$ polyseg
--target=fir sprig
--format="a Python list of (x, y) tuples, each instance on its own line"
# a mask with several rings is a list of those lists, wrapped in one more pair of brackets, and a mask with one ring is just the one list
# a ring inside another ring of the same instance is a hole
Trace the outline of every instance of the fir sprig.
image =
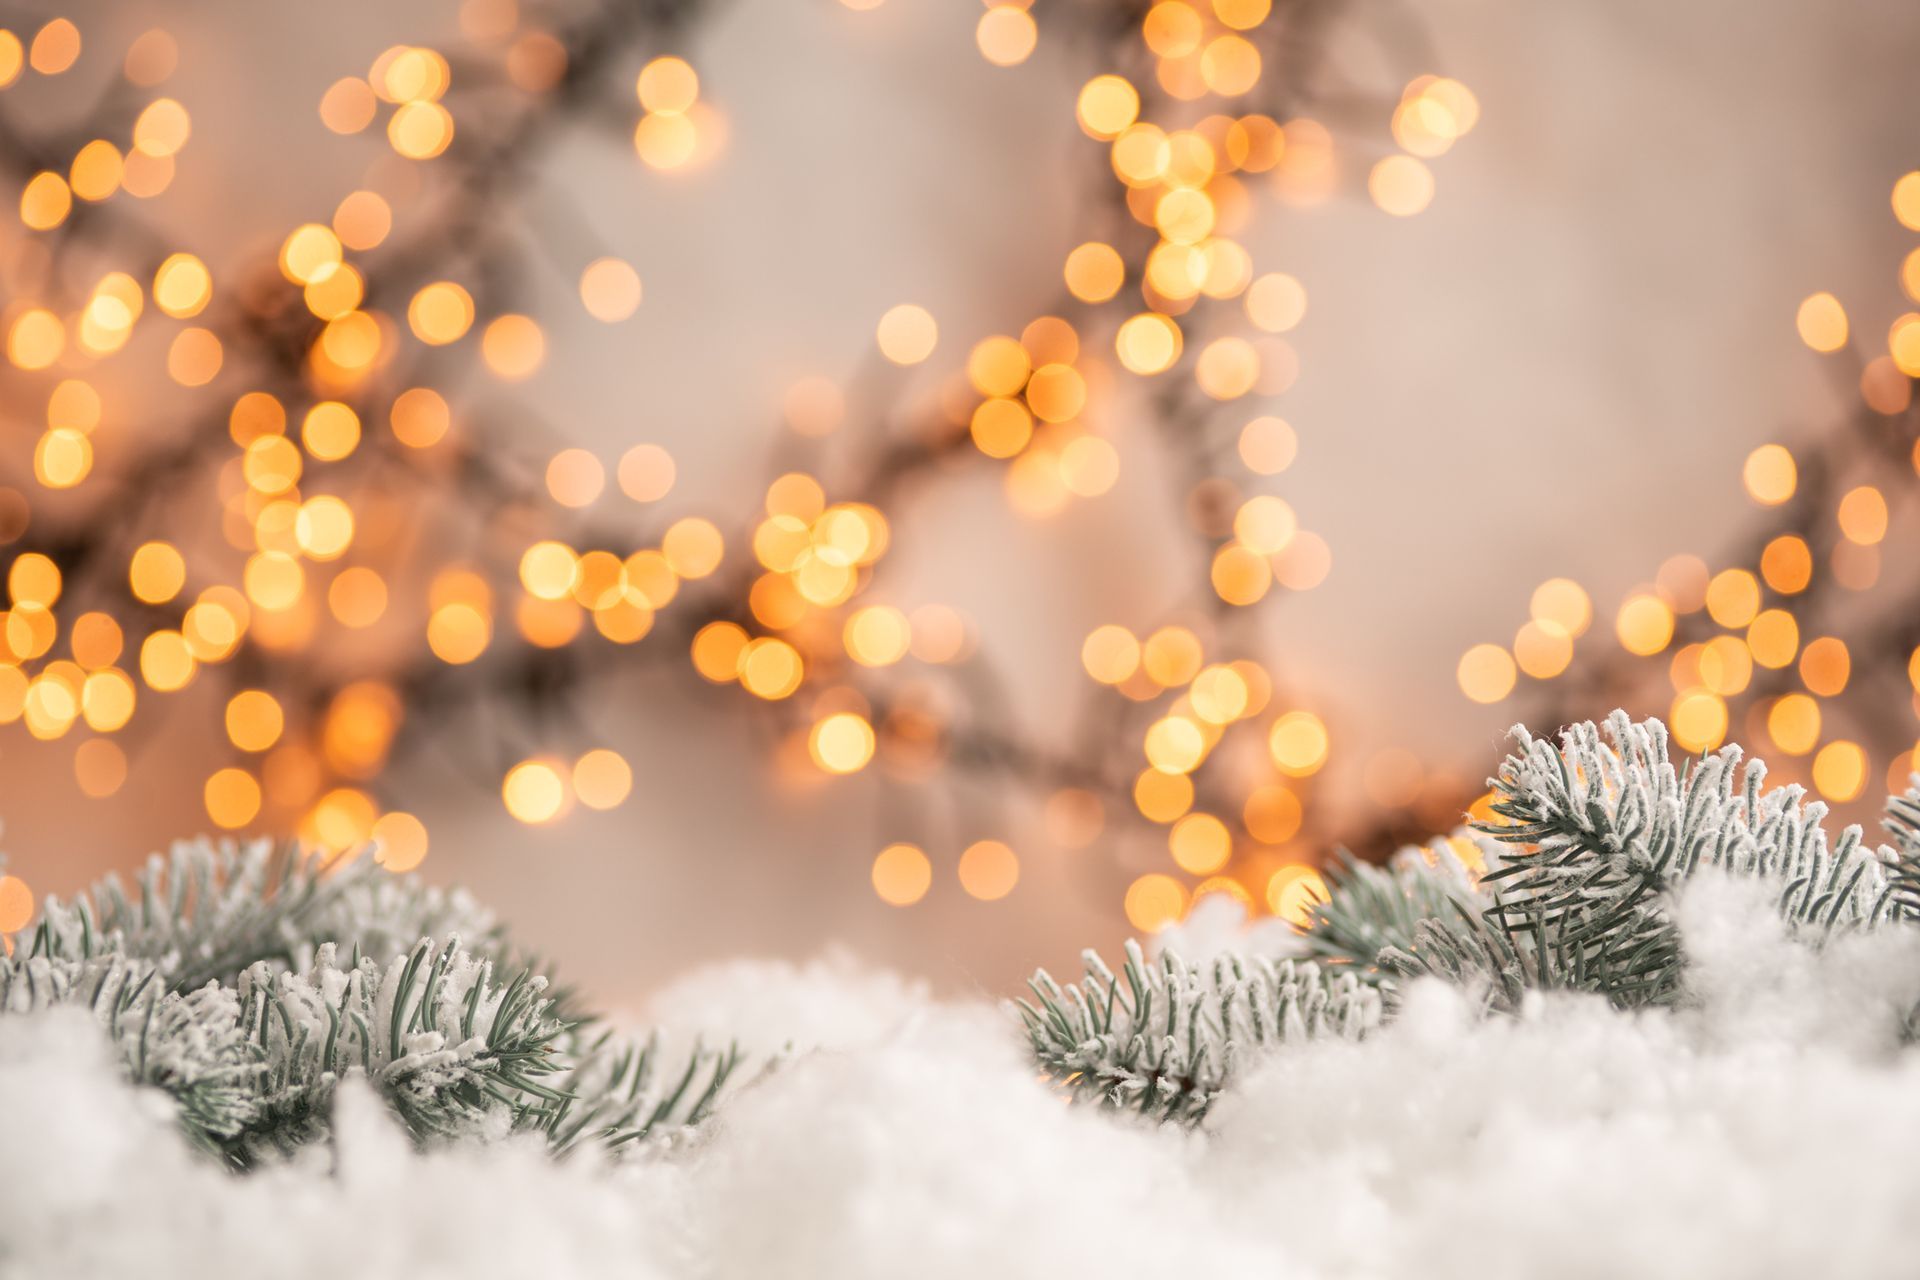
[(406, 952), (419, 938), (458, 935), (491, 954), (503, 947), (503, 934), (492, 916), (461, 891), (446, 891), (409, 876), (392, 876), (368, 857), (335, 866), (322, 856), (265, 841), (176, 841), (166, 855), (152, 854), (135, 877), (132, 891), (111, 873), (66, 903), (50, 895), (31, 934), (29, 953), (50, 958), (78, 958), (109, 953), (149, 960), (171, 990), (188, 991), (212, 981), (234, 987), (243, 971), (259, 963), (290, 969), (307, 967), (322, 944), (383, 959)]
[(0, 1017), (69, 1004), (88, 1008), (104, 1026), (131, 1081), (160, 1089), (175, 1099), (182, 1128), (196, 1145), (243, 1169), (326, 1136), (334, 1092), (348, 1075), (364, 1075), (420, 1142), (519, 1131), (541, 1132), (558, 1153), (592, 1141), (617, 1151), (652, 1144), (704, 1120), (740, 1065), (737, 1052), (699, 1049), (667, 1068), (657, 1041), (631, 1047), (558, 1003), (546, 977), (519, 961), (493, 917), (465, 895), (387, 872), (367, 857), (340, 866), (268, 844), (181, 842), (143, 867), (131, 892), (111, 876), (66, 903), (49, 898), (20, 955), (0, 959)]
[[(1409, 981), (1432, 977), (1466, 988), (1491, 1012), (1516, 1012), (1532, 991), (1594, 993), (1621, 1007), (1672, 1005), (1687, 992), (1687, 955), (1673, 912), (1676, 891), (1705, 868), (1764, 884), (1794, 936), (1815, 947), (1837, 933), (1920, 923), (1920, 780), (1888, 804), (1886, 825), (1896, 847), (1868, 847), (1856, 825), (1829, 836), (1826, 807), (1794, 784), (1767, 790), (1765, 765), (1732, 746), (1675, 765), (1664, 725), (1615, 713), (1604, 727), (1576, 723), (1551, 742), (1515, 728), (1516, 746), (1493, 779), (1495, 819), (1477, 829), (1504, 849), (1487, 849), (1484, 873), (1468, 872), (1444, 840), (1375, 868), (1346, 858), (1328, 874), (1328, 900), (1315, 906), (1298, 939), (1299, 950), (1326, 966), (1225, 955), (1206, 973), (1167, 956), (1152, 964), (1129, 942), (1123, 981), (1089, 953), (1084, 982), (1064, 990), (1043, 971), (1032, 980), (1039, 1002), (1019, 1009), (1041, 1069), (1079, 1095), (1162, 1119), (1197, 1120), (1240, 1063), (1276, 1045), (1324, 1035), (1362, 1036), (1396, 1013)], [(1287, 1009), (1319, 1009), (1319, 1016), (1275, 1021)], [(1904, 1032), (1920, 1030), (1919, 1008), (1905, 1018)], [(1274, 976), (1248, 984), (1249, 972)]]
[[(1326, 964), (1349, 967), (1365, 981), (1377, 984), (1387, 975), (1377, 962), (1383, 950), (1411, 948), (1423, 922), (1452, 915), (1456, 909), (1479, 911), (1490, 901), (1478, 888), (1478, 875), (1467, 867), (1449, 841), (1441, 839), (1424, 848), (1404, 848), (1383, 867), (1364, 863), (1343, 851), (1326, 873), (1327, 900), (1313, 904), (1300, 941), (1308, 954)], [(1482, 858), (1497, 865), (1492, 849), (1481, 849)]]
[[(1553, 744), (1516, 729), (1517, 747), (1497, 774), (1485, 868), (1467, 869), (1448, 840), (1401, 854), (1383, 869), (1344, 859), (1302, 929), (1295, 958), (1226, 954), (1199, 966), (1167, 953), (1151, 961), (1130, 941), (1118, 975), (1088, 951), (1082, 981), (1064, 988), (1041, 970), (1018, 1009), (1039, 1068), (1078, 1098), (1159, 1120), (1194, 1122), (1252, 1057), (1313, 1039), (1361, 1039), (1394, 1015), (1407, 982), (1429, 976), (1473, 989), (1488, 1010), (1517, 1010), (1531, 991), (1593, 992), (1622, 1007), (1673, 1004), (1686, 992), (1686, 948), (1671, 913), (1676, 890), (1705, 867), (1766, 884), (1794, 934), (1814, 946), (1836, 933), (1920, 923), (1920, 779), (1887, 806), (1894, 847), (1867, 848), (1857, 826), (1828, 837), (1825, 807), (1794, 786), (1764, 789), (1765, 767), (1732, 747), (1674, 765), (1663, 725), (1614, 715), (1605, 726), (1573, 725)], [(630, 1040), (559, 1007), (545, 977), (519, 961), (491, 915), (469, 900), (360, 860), (338, 867), (267, 845), (183, 843), (146, 864), (131, 893), (111, 877), (66, 904), (49, 899), (21, 954), (0, 959), (0, 1018), (66, 1005), (91, 1012), (133, 1080), (171, 1095), (190, 1139), (240, 1169), (325, 1137), (336, 1088), (350, 1075), (364, 1076), (420, 1142), (534, 1131), (559, 1155), (591, 1144), (618, 1151), (657, 1146), (704, 1120), (740, 1075), (737, 1051), (700, 1048), (667, 1062), (657, 1039)]]
[(490, 963), (468, 954), (456, 938), (442, 945), (422, 940), (408, 955), (383, 966), (365, 957), (347, 968), (337, 964), (331, 943), (325, 945), (307, 973), (273, 972), (263, 961), (241, 975), (239, 1025), (266, 1067), (258, 1117), (242, 1136), (243, 1160), (268, 1147), (286, 1152), (312, 1138), (323, 1128), (334, 1088), (348, 1073), (364, 1073), (416, 1137), (456, 1137), (477, 1133), (496, 1115), (513, 1129), (541, 1126), (566, 1098), (545, 1079), (562, 1068), (554, 1048), (564, 1029), (541, 996), (545, 980), (521, 971), (504, 985), (494, 982)]
[(1037, 1060), (1047, 1074), (1078, 1096), (1159, 1119), (1192, 1120), (1202, 1115), (1242, 1057), (1268, 1048), (1329, 1035), (1355, 1040), (1380, 1022), (1381, 996), (1351, 973), (1330, 975), (1312, 962), (1225, 954), (1209, 966), (1190, 965), (1168, 952), (1150, 964), (1134, 941), (1127, 942), (1122, 974), (1117, 977), (1095, 952), (1085, 952), (1083, 981), (1064, 989), (1042, 969), (1030, 983), (1037, 1002), (1017, 1002)]
[(1907, 918), (1920, 918), (1920, 773), (1910, 776), (1910, 784), (1904, 794), (1889, 797), (1883, 822), (1895, 842), (1897, 852), (1889, 869), (1891, 884), (1891, 908)]
[(176, 1101), (181, 1128), (199, 1148), (222, 1155), (257, 1119), (265, 1066), (240, 1030), (236, 993), (215, 983), (186, 994), (170, 991), (153, 963), (114, 954), (97, 954), (81, 959), (51, 959), (43, 956), (0, 958), (0, 1015), (20, 1015), (63, 1006), (87, 1010), (102, 1027), (134, 1083), (160, 1089)]
[(710, 1113), (743, 1060), (736, 1046), (714, 1051), (696, 1044), (683, 1064), (662, 1070), (664, 1051), (658, 1034), (636, 1041), (605, 1029), (590, 1037), (577, 1027), (571, 1034), (579, 1038), (568, 1055), (573, 1063), (564, 1082), (564, 1098), (549, 1114), (543, 1126), (555, 1151), (562, 1154), (593, 1140), (615, 1148), (644, 1141), (668, 1141), (700, 1124)]
[[(1505, 864), (1484, 877), (1495, 898), (1476, 937), (1466, 938), (1444, 917), (1429, 932), (1430, 952), (1503, 949), (1519, 956), (1534, 950), (1533, 971), (1580, 989), (1598, 991), (1620, 1006), (1671, 1003), (1683, 985), (1681, 943), (1670, 916), (1673, 890), (1704, 867), (1769, 884), (1782, 918), (1810, 936), (1872, 925), (1888, 911), (1892, 850), (1865, 847), (1859, 826), (1848, 826), (1832, 841), (1822, 824), (1828, 809), (1795, 784), (1764, 790), (1766, 767), (1731, 745), (1674, 766), (1664, 725), (1655, 719), (1636, 724), (1620, 711), (1608, 719), (1605, 740), (1591, 722), (1569, 727), (1556, 745), (1515, 728), (1518, 745), (1493, 781), (1499, 819), (1481, 829), (1513, 850)], [(1395, 956), (1394, 965), (1407, 970), (1407, 957)]]

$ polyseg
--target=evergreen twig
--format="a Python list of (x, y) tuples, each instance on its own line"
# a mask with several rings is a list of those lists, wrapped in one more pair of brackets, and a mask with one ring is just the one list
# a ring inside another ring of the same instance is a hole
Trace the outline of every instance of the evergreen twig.
[[(1303, 953), (1325, 965), (1227, 955), (1205, 973), (1166, 955), (1153, 964), (1130, 942), (1122, 981), (1089, 952), (1084, 982), (1064, 990), (1042, 970), (1031, 982), (1039, 1004), (1021, 1003), (1021, 1013), (1041, 1069), (1082, 1096), (1163, 1119), (1197, 1120), (1242, 1061), (1273, 1046), (1324, 1035), (1362, 1036), (1396, 1013), (1409, 981), (1432, 977), (1472, 990), (1488, 1011), (1516, 1012), (1531, 991), (1591, 992), (1622, 1008), (1671, 1005), (1686, 991), (1686, 953), (1672, 910), (1675, 891), (1704, 868), (1765, 883), (1795, 937), (1816, 947), (1837, 932), (1911, 926), (1920, 921), (1920, 781), (1889, 802), (1886, 825), (1897, 847), (1869, 848), (1855, 825), (1831, 839), (1823, 824), (1828, 808), (1792, 784), (1765, 791), (1766, 766), (1732, 746), (1674, 765), (1664, 725), (1615, 713), (1605, 725), (1573, 724), (1554, 743), (1515, 729), (1517, 746), (1494, 778), (1496, 820), (1477, 827), (1505, 850), (1486, 849), (1487, 870), (1476, 879), (1443, 840), (1426, 850), (1408, 849), (1379, 869), (1344, 856), (1329, 876), (1328, 901), (1315, 905), (1298, 941)], [(1906, 1015), (1903, 1034), (1920, 1034), (1920, 1008)]]
[(1117, 977), (1095, 952), (1084, 952), (1085, 976), (1077, 986), (1063, 988), (1043, 969), (1029, 982), (1038, 1002), (1017, 1002), (1041, 1069), (1076, 1095), (1161, 1120), (1193, 1120), (1202, 1115), (1235, 1068), (1237, 1058), (1269, 1047), (1325, 1036), (1356, 1039), (1381, 1021), (1381, 997), (1351, 972), (1330, 975), (1312, 962), (1225, 954), (1209, 966), (1189, 965), (1169, 952), (1149, 964), (1136, 942), (1128, 941), (1122, 975)]
[(558, 1153), (591, 1141), (619, 1149), (683, 1131), (705, 1119), (740, 1064), (737, 1051), (694, 1049), (684, 1062), (663, 1068), (658, 1041), (630, 1047), (562, 1005), (534, 966), (519, 962), (494, 916), (463, 894), (388, 873), (366, 857), (338, 868), (289, 848), (184, 841), (147, 861), (131, 891), (111, 875), (65, 903), (49, 897), (21, 955), (0, 959), (0, 1016), (28, 1014), (60, 1004), (87, 1007), (107, 1030), (130, 1080), (170, 1094), (189, 1139), (239, 1169), (326, 1137), (333, 1093), (347, 1075), (364, 1074), (419, 1141), (519, 1130), (540, 1131)]

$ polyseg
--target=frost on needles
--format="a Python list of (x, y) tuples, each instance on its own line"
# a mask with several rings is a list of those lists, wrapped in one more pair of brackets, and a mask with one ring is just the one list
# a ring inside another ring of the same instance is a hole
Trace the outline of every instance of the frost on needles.
[[(1849, 826), (1831, 843), (1822, 824), (1828, 808), (1794, 784), (1763, 791), (1766, 767), (1731, 745), (1676, 767), (1669, 758), (1667, 731), (1657, 719), (1635, 724), (1618, 711), (1607, 722), (1605, 739), (1591, 722), (1573, 725), (1556, 745), (1515, 729), (1518, 746), (1493, 780), (1495, 821), (1479, 828), (1512, 852), (1480, 882), (1492, 901), (1480, 909), (1458, 909), (1422, 922), (1409, 946), (1380, 954), (1380, 965), (1403, 978), (1428, 973), (1482, 983), (1495, 1006), (1510, 1010), (1529, 988), (1591, 990), (1621, 1007), (1671, 1004), (1684, 993), (1685, 957), (1671, 914), (1674, 889), (1706, 867), (1766, 884), (1782, 918), (1810, 943), (1836, 930), (1874, 927), (1897, 908), (1890, 892), (1904, 853), (1864, 846), (1859, 826)], [(1908, 840), (1904, 857), (1918, 853)]]
[[(1393, 1015), (1406, 983), (1427, 976), (1469, 988), (1490, 1012), (1515, 1013), (1532, 990), (1592, 992), (1621, 1008), (1673, 1005), (1687, 997), (1686, 951), (1672, 916), (1677, 889), (1706, 868), (1762, 884), (1796, 938), (1814, 947), (1837, 931), (1912, 927), (1920, 917), (1920, 782), (1889, 802), (1886, 824), (1895, 846), (1868, 847), (1856, 825), (1831, 838), (1822, 824), (1828, 808), (1795, 784), (1764, 790), (1766, 766), (1732, 746), (1674, 765), (1664, 724), (1613, 713), (1603, 730), (1590, 722), (1569, 726), (1555, 743), (1515, 727), (1516, 746), (1493, 779), (1495, 819), (1476, 827), (1487, 867), (1476, 877), (1440, 842), (1375, 869), (1346, 857), (1328, 874), (1329, 893), (1293, 942), (1301, 957), (1279, 960), (1226, 956), (1203, 968), (1166, 954), (1150, 965), (1130, 943), (1121, 981), (1091, 952), (1082, 983), (1065, 989), (1042, 970), (1031, 983), (1036, 1000), (1020, 1003), (1024, 1023), (1041, 1069), (1077, 1095), (1163, 1119), (1200, 1117), (1241, 1059), (1304, 1037), (1361, 1038)], [(1920, 1015), (1908, 1013), (1904, 1033), (1920, 1028)]]
[(86, 1007), (107, 1031), (131, 1080), (171, 1094), (188, 1138), (239, 1169), (325, 1136), (334, 1090), (348, 1075), (364, 1075), (418, 1139), (537, 1130), (560, 1152), (588, 1139), (618, 1145), (697, 1124), (734, 1072), (738, 1055), (697, 1050), (663, 1073), (656, 1042), (633, 1043), (556, 1004), (545, 978), (514, 957), (498, 924), (466, 896), (386, 873), (368, 858), (329, 872), (318, 859), (259, 843), (243, 847), (183, 841), (145, 865), (132, 892), (111, 876), (69, 904), (50, 899), (21, 954), (0, 961), (0, 1016), (64, 1005)]
[[(1493, 819), (1477, 828), (1471, 869), (1445, 839), (1374, 868), (1344, 857), (1287, 955), (1229, 951), (1198, 964), (1129, 943), (1117, 972), (1089, 951), (1082, 981), (1066, 986), (1040, 971), (1017, 1011), (1040, 1072), (1076, 1098), (1154, 1119), (1195, 1123), (1252, 1060), (1310, 1040), (1363, 1041), (1398, 1014), (1412, 982), (1437, 980), (1465, 989), (1482, 1017), (1521, 1013), (1540, 991), (1577, 991), (1621, 1009), (1673, 1006), (1690, 1000), (1687, 945), (1673, 918), (1679, 889), (1705, 871), (1760, 885), (1792, 937), (1812, 948), (1841, 932), (1914, 928), (1920, 917), (1920, 784), (1888, 803), (1890, 846), (1868, 847), (1855, 826), (1829, 837), (1824, 806), (1795, 785), (1764, 789), (1765, 767), (1732, 747), (1674, 764), (1664, 726), (1615, 714), (1605, 725), (1574, 724), (1552, 742), (1515, 729), (1516, 747), (1494, 777)], [(698, 1049), (666, 1060), (658, 1041), (634, 1040), (598, 1025), (515, 951), (494, 917), (465, 896), (387, 873), (366, 857), (334, 869), (292, 852), (199, 842), (151, 859), (130, 890), (111, 876), (69, 904), (50, 899), (16, 955), (0, 960), (0, 1019), (63, 1004), (88, 1009), (118, 1053), (127, 1080), (167, 1094), (189, 1139), (235, 1169), (252, 1168), (327, 1136), (340, 1082), (362, 1076), (418, 1141), (535, 1133), (558, 1155), (582, 1146), (654, 1150), (709, 1115), (740, 1076), (738, 1054)], [(1903, 1009), (1898, 1034), (1920, 1039), (1920, 1015)]]

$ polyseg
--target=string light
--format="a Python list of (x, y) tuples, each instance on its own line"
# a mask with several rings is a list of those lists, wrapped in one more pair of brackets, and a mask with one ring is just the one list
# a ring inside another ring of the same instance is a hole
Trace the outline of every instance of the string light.
[(876, 856), (871, 868), (871, 881), (875, 891), (882, 901), (896, 907), (909, 906), (921, 900), (931, 886), (932, 874), (930, 861), (922, 850), (912, 844), (896, 843), (883, 848)]
[[(487, 398), (453, 393), (470, 375), (485, 384), (544, 381), (566, 331), (501, 288), (514, 272), (476, 271), (447, 225), (479, 225), (497, 209), (476, 168), (510, 152), (493, 145), (581, 100), (602, 54), (660, 43), (653, 23), (609, 19), (551, 35), (462, 13), (476, 50), (458, 65), (429, 45), (392, 45), (357, 74), (335, 78), (314, 103), (324, 128), (338, 135), (364, 134), (395, 153), (369, 178), (275, 232), (266, 276), (162, 241), (138, 274), (90, 272), (74, 297), (26, 297), (6, 318), (7, 357), (26, 372), (87, 368), (142, 346), (135, 335), (165, 325), (157, 341), (173, 388), (209, 411), (210, 541), (141, 520), (101, 561), (126, 581), (85, 629), (26, 559), (8, 614), (20, 715), (35, 734), (114, 731), (196, 679), (220, 680), (214, 702), (232, 752), (206, 779), (206, 808), (217, 824), (289, 826), (343, 854), (371, 839), (384, 866), (417, 866), (429, 849), (425, 826), (410, 812), (382, 811), (380, 777), (418, 690), (444, 683), (503, 698), (644, 642), (670, 651), (712, 696), (776, 723), (815, 772), (906, 778), (929, 762), (978, 757), (971, 726), (947, 704), (965, 684), (937, 670), (974, 660), (979, 638), (966, 616), (939, 602), (885, 603), (894, 480), (860, 481), (860, 469), (789, 471), (729, 553), (719, 523), (686, 508), (674, 459), (660, 444), (624, 441), (619, 458), (549, 445), (538, 457), (503, 460), (490, 448)], [(1266, 189), (1310, 201), (1332, 189), (1337, 144), (1329, 130), (1301, 118), (1282, 124), (1273, 0), (1152, 5), (1110, 50), (1131, 75), (1097, 75), (1074, 94), (1073, 117), (1113, 176), (1106, 181), (1113, 214), (1089, 221), (1058, 263), (1073, 311), (1008, 324), (1001, 334), (955, 334), (966, 359), (940, 343), (957, 321), (903, 302), (877, 319), (879, 357), (954, 385), (949, 431), (901, 443), (906, 475), (938, 466), (956, 441), (975, 465), (998, 471), (1013, 511), (1039, 520), (1116, 491), (1135, 465), (1118, 411), (1132, 376), (1153, 379), (1170, 421), (1219, 413), (1236, 445), (1210, 477), (1232, 492), (1207, 528), (1209, 584), (1216, 602), (1250, 609), (1285, 592), (1311, 590), (1328, 577), (1333, 553), (1280, 494), (1238, 492), (1244, 473), (1278, 477), (1296, 463), (1296, 428), (1248, 405), (1291, 384), (1299, 359), (1279, 337), (1309, 323), (1306, 287), (1237, 240)], [(1087, 635), (1079, 659), (1099, 695), (1133, 718), (1115, 748), (1129, 757), (1119, 785), (1049, 785), (1048, 826), (1084, 843), (1111, 818), (1160, 825), (1191, 888), (1171, 876), (1138, 878), (1126, 895), (1126, 913), (1150, 930), (1186, 912), (1194, 896), (1225, 895), (1294, 913), (1295, 896), (1279, 901), (1254, 848), (1295, 839), (1309, 814), (1306, 782), (1328, 763), (1328, 726), (1276, 702), (1273, 673), (1238, 654), (1220, 614), (1107, 625)], [(179, 51), (163, 31), (128, 49), (124, 74), (138, 88), (131, 125), (76, 133), (72, 153), (19, 176), (21, 222), (33, 236), (164, 191), (198, 146), (188, 92), (158, 96)], [(634, 163), (665, 175), (720, 153), (726, 123), (689, 58), (654, 48), (617, 107), (633, 127)], [(1458, 81), (1425, 76), (1380, 121), (1404, 153), (1381, 161), (1373, 197), (1393, 213), (1424, 207), (1434, 188), (1429, 165), (1475, 126), (1479, 104)], [(610, 748), (522, 759), (500, 777), (513, 818), (534, 825), (627, 802), (635, 767)], [(35, 477), (44, 489), (105, 490), (129, 411), (71, 391), (36, 446)], [(641, 263), (603, 254), (562, 260), (580, 307), (602, 324), (621, 324), (642, 306)], [(425, 485), (468, 485), (489, 495), (487, 540), (450, 553), (448, 530), (413, 502)], [(830, 437), (849, 421), (849, 398), (831, 380), (800, 377), (781, 399), (781, 418), (798, 438)], [(973, 38), (980, 55), (1000, 68), (1031, 61), (1041, 31), (1026, 4), (987, 4)], [(1587, 621), (1540, 615), (1520, 630), (1512, 657), (1531, 677), (1556, 674)], [(963, 892), (993, 902), (1015, 889), (1021, 861), (1005, 843), (976, 841), (953, 864)], [(873, 865), (872, 888), (885, 902), (911, 904), (930, 892), (932, 857), (915, 846), (892, 846)], [(49, 22), (14, 59), (59, 75), (80, 55), (80, 32), (70, 21)], [(74, 755), (89, 794), (113, 794), (125, 757), (111, 744)], [(365, 677), (343, 685), (309, 669), (333, 644), (345, 645)], [(438, 220), (428, 185), (474, 223)], [(1258, 770), (1237, 743), (1265, 741)]]
[(1012, 892), (1019, 880), (1019, 861), (1013, 850), (1002, 841), (982, 840), (969, 845), (962, 853), (957, 865), (957, 875), (964, 891), (974, 898), (983, 901), (997, 901)]

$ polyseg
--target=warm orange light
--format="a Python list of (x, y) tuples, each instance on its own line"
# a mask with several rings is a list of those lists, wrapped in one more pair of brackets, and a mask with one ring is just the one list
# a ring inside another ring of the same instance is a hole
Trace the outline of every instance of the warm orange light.
[(583, 305), (590, 315), (604, 323), (612, 324), (626, 319), (636, 312), (642, 302), (642, 287), (640, 277), (631, 265), (618, 258), (604, 257), (591, 262), (583, 271), (578, 287)]
[(1823, 291), (1810, 295), (1800, 303), (1796, 316), (1796, 327), (1803, 342), (1814, 351), (1828, 353), (1840, 350), (1847, 344), (1849, 329), (1847, 315), (1841, 303), (1832, 293)]
[(1293, 776), (1306, 776), (1318, 771), (1325, 762), (1329, 749), (1329, 737), (1324, 723), (1311, 712), (1297, 710), (1283, 714), (1276, 721), (1269, 733), (1269, 751), (1275, 764), (1283, 772)]
[(1769, 735), (1778, 749), (1790, 755), (1803, 755), (1811, 751), (1819, 738), (1822, 718), (1819, 704), (1812, 698), (1802, 694), (1789, 694), (1777, 700), (1768, 711), (1767, 722)]
[(1459, 687), (1468, 698), (1478, 703), (1493, 703), (1502, 700), (1512, 691), (1517, 679), (1516, 664), (1512, 655), (1498, 644), (1482, 643), (1469, 648), (1457, 664), (1456, 677)]
[(1124, 910), (1129, 921), (1137, 931), (1147, 934), (1156, 933), (1176, 922), (1184, 915), (1188, 900), (1187, 891), (1178, 880), (1165, 874), (1151, 873), (1138, 878), (1129, 886), (1124, 899)]
[(902, 366), (917, 364), (929, 357), (937, 344), (938, 330), (933, 316), (925, 308), (910, 304), (902, 304), (891, 309), (882, 316), (876, 334), (881, 353), (890, 361)]
[(1007, 844), (995, 840), (981, 840), (970, 845), (964, 850), (958, 863), (957, 872), (963, 890), (980, 901), (994, 901), (1006, 897), (1015, 887), (1019, 878), (1019, 865), (1017, 856)]
[(875, 746), (875, 736), (872, 726), (863, 716), (850, 712), (840, 712), (825, 717), (815, 723), (809, 734), (808, 747), (815, 764), (826, 772), (843, 775), (860, 771), (872, 758)]
[(1642, 593), (1630, 596), (1621, 606), (1616, 616), (1616, 634), (1623, 647), (1632, 653), (1644, 656), (1662, 652), (1671, 640), (1674, 626), (1674, 616), (1669, 606), (1656, 596)]
[(1183, 870), (1195, 875), (1208, 875), (1224, 867), (1232, 855), (1232, 837), (1225, 824), (1211, 813), (1189, 813), (1174, 823), (1169, 833), (1169, 849), (1175, 861)]
[(1110, 245), (1100, 242), (1088, 242), (1078, 246), (1068, 255), (1064, 270), (1065, 283), (1076, 298), (1091, 303), (1106, 302), (1118, 293), (1125, 281), (1125, 265), (1119, 253)]
[(140, 546), (133, 555), (129, 573), (131, 589), (137, 598), (147, 603), (158, 604), (171, 600), (179, 593), (185, 582), (185, 561), (177, 549), (165, 542), (148, 542)]
[(1132, 793), (1135, 806), (1139, 813), (1150, 821), (1163, 824), (1172, 822), (1188, 811), (1193, 803), (1194, 789), (1191, 779), (1184, 773), (1168, 773), (1149, 766), (1136, 777)]
[(1278, 917), (1298, 927), (1306, 927), (1311, 921), (1317, 906), (1330, 900), (1324, 880), (1313, 868), (1297, 865), (1279, 868), (1269, 879), (1265, 895), (1269, 909)]
[(449, 281), (439, 281), (425, 285), (415, 293), (408, 306), (408, 323), (415, 336), (428, 345), (444, 345), (456, 341), (467, 333), (474, 320), (474, 304), (470, 293), (459, 284)]
[(588, 751), (575, 762), (572, 771), (573, 790), (583, 805), (594, 810), (610, 810), (624, 802), (632, 790), (633, 777), (631, 768), (623, 756), (613, 750), (601, 748)]
[(1036, 46), (1038, 33), (1035, 21), (1023, 5), (1016, 3), (1003, 3), (989, 6), (976, 25), (976, 43), (984, 58), (995, 66), (1008, 67), (1024, 62)]
[(284, 726), (284, 715), (278, 700), (268, 693), (260, 690), (245, 690), (229, 699), (224, 716), (228, 737), (236, 747), (249, 752), (265, 752), (279, 740)]
[(877, 895), (889, 905), (900, 907), (912, 905), (924, 897), (931, 885), (931, 865), (925, 854), (916, 846), (897, 842), (882, 849), (873, 862), (871, 870), (871, 882)]
[(257, 816), (261, 806), (261, 789), (256, 779), (244, 770), (229, 767), (218, 770), (208, 778), (204, 788), (205, 809), (212, 821), (221, 828), (234, 829), (245, 826)]
[(1812, 774), (1815, 787), (1823, 797), (1839, 804), (1854, 800), (1861, 794), (1870, 771), (1867, 755), (1859, 744), (1844, 740), (1838, 740), (1823, 746), (1813, 761)]
[(502, 784), (502, 797), (509, 814), (517, 820), (530, 825), (542, 825), (553, 821), (561, 815), (567, 802), (567, 785), (558, 769), (551, 762), (528, 760), (515, 765), (507, 773)]
[(388, 871), (397, 874), (414, 870), (424, 859), (429, 849), (429, 839), (426, 827), (417, 817), (409, 813), (395, 811), (384, 814), (373, 823), (370, 837), (377, 847), (375, 857)]

